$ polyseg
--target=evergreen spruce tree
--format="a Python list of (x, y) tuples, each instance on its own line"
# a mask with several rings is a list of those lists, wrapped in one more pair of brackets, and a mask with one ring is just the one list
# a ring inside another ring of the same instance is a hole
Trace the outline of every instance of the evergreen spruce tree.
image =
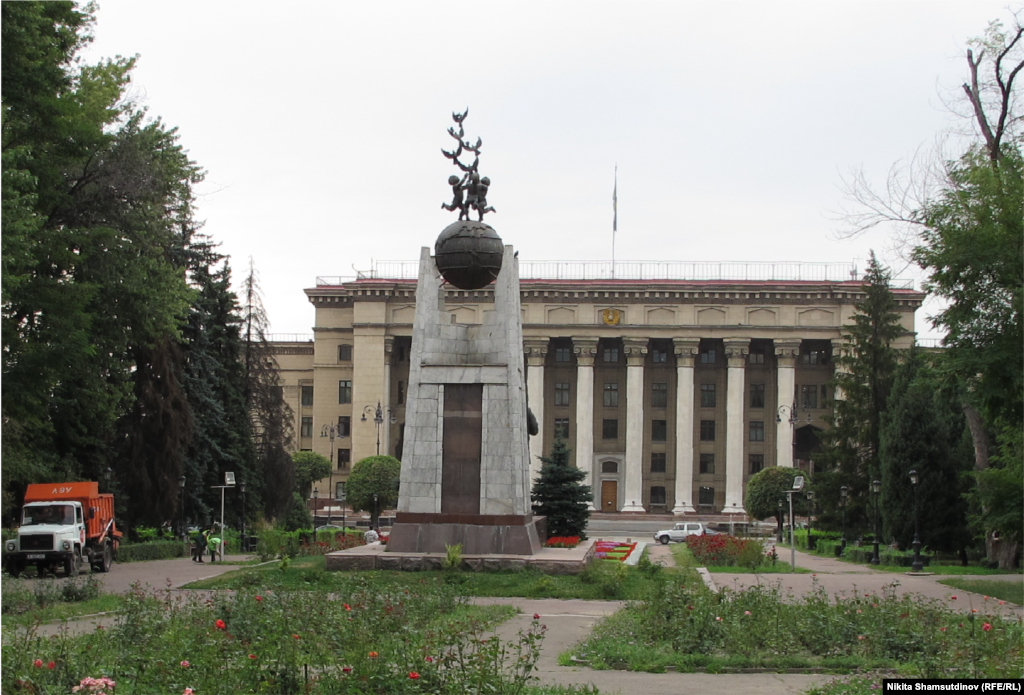
[(914, 536), (915, 500), (909, 477), (909, 470), (916, 470), (919, 477), (917, 493), (917, 517), (922, 547), (946, 551), (960, 551), (963, 558), (971, 539), (967, 523), (966, 474), (973, 466), (972, 444), (958, 396), (943, 387), (925, 355), (912, 349), (904, 362), (897, 368), (886, 415), (881, 427), (881, 539), (883, 543), (894, 541), (902, 548), (909, 549)]
[(824, 470), (815, 476), (815, 487), (824, 510), (821, 520), (824, 527), (836, 529), (840, 527), (840, 487), (848, 487), (846, 517), (847, 531), (870, 530), (871, 514), (868, 484), (881, 475), (879, 456), (881, 423), (885, 417), (892, 379), (900, 356), (891, 343), (904, 333), (889, 284), (891, 276), (872, 253), (864, 279), (864, 299), (857, 303), (852, 325), (845, 326), (843, 353), (835, 357), (836, 374), (831, 384), (836, 393), (833, 414), (830, 418), (831, 428), (822, 434), (823, 450), (816, 458)]
[(587, 537), (585, 533), (590, 513), (587, 504), (593, 500), (591, 486), (580, 484), (587, 477), (585, 472), (569, 464), (569, 450), (564, 439), (558, 436), (548, 457), (540, 457), (543, 464), (540, 474), (532, 490), (533, 511), (537, 516), (545, 516), (548, 538), (559, 536), (579, 536), (581, 540)]

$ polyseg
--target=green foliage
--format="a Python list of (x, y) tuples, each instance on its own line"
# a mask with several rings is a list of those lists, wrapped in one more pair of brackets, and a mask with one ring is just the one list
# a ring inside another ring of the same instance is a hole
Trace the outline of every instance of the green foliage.
[(586, 478), (586, 471), (569, 465), (570, 452), (563, 437), (557, 437), (549, 457), (541, 457), (543, 465), (531, 493), (533, 511), (535, 515), (546, 517), (546, 530), (548, 537), (575, 536), (585, 540), (585, 533), (590, 513), (587, 504), (593, 500), (591, 487), (580, 482)]
[(297, 493), (293, 493), (291, 504), (280, 521), (280, 525), (287, 531), (295, 531), (301, 529), (313, 530), (313, 518), (304, 499)]
[(122, 563), (179, 558), (188, 556), (188, 545), (180, 541), (149, 541), (141, 543), (124, 543), (119, 546), (117, 553), (117, 562)]
[(442, 562), (442, 568), (447, 571), (456, 571), (461, 568), (462, 560), (462, 555), (463, 545), (459, 543), (452, 545), (445, 544), (446, 555)]
[(999, 430), (997, 437), (997, 453), (992, 456), (990, 468), (975, 472), (976, 488), (972, 497), (976, 504), (976, 511), (970, 519), (973, 528), (980, 534), (991, 530), (1012, 541), (1024, 528), (1024, 431), (1018, 426), (1006, 425)]
[(4, 576), (2, 586), (2, 611), (4, 615), (19, 615), (40, 609), (44, 609), (59, 603), (76, 603), (94, 600), (100, 596), (100, 584), (96, 577), (91, 574), (87, 576), (81, 575), (69, 578), (61, 582), (32, 581)]
[(1002, 418), (1019, 426), (1024, 416), (1024, 365), (1019, 357), (1024, 338), (1021, 313), (1024, 306), (1024, 159), (1016, 142), (1003, 144), (1001, 158), (995, 162), (981, 146), (971, 149), (957, 161), (948, 163), (944, 188), (919, 211), (924, 227), (920, 244), (914, 249), (914, 260), (930, 275), (925, 289), (947, 300), (944, 308), (933, 320), (936, 326), (948, 331), (944, 341), (955, 371), (972, 386), (972, 397), (978, 400), (989, 422)]
[[(880, 514), (883, 545), (892, 539), (902, 548), (910, 548), (915, 529), (915, 504), (922, 545), (933, 549), (951, 550), (964, 548), (971, 540), (967, 527), (965, 492), (966, 472), (973, 467), (973, 457), (965, 420), (956, 394), (946, 392), (924, 354), (913, 349), (896, 371), (887, 416), (882, 425), (882, 458)], [(916, 470), (920, 480), (916, 494), (909, 480), (909, 470)]]
[(893, 670), (904, 676), (931, 678), (1020, 678), (1020, 644), (1024, 636), (1019, 620), (988, 614), (963, 614), (940, 601), (909, 594), (897, 595), (893, 585), (878, 592), (829, 596), (820, 586), (795, 600), (779, 582), (738, 591), (710, 592), (698, 582), (683, 582), (667, 577), (657, 589), (600, 624), (572, 651), (596, 668), (623, 668), (661, 671), (670, 665), (681, 671), (719, 671), (746, 668), (819, 668), (828, 670), (875, 669)]
[[(797, 469), (788, 467), (770, 467), (762, 470), (750, 477), (747, 483), (744, 501), (744, 508), (751, 517), (760, 520), (779, 515), (778, 504), (780, 500), (785, 501), (783, 515), (788, 514), (788, 497), (787, 492), (793, 489), (794, 480), (803, 473)], [(794, 500), (794, 510), (801, 509), (798, 505), (802, 504), (802, 495), (797, 495)]]
[(906, 332), (900, 323), (895, 300), (890, 289), (891, 273), (879, 263), (872, 252), (864, 278), (864, 299), (857, 303), (853, 323), (844, 327), (842, 353), (835, 357), (836, 374), (830, 385), (843, 394), (834, 401), (834, 412), (830, 419), (831, 428), (822, 434), (822, 451), (816, 458), (825, 470), (814, 478), (819, 507), (824, 510), (820, 518), (823, 528), (840, 528), (840, 487), (847, 486), (849, 493), (846, 509), (847, 529), (868, 528), (870, 523), (869, 486), (871, 481), (880, 477), (881, 423), (886, 419), (893, 378), (900, 353), (891, 344)]
[[(292, 453), (292, 460), (294, 464), (296, 491), (304, 498), (310, 498), (313, 484), (318, 481), (329, 476), (332, 470), (330, 459), (319, 454), (311, 451), (300, 451)], [(333, 495), (333, 490), (328, 493)]]
[(381, 455), (364, 458), (354, 464), (346, 485), (347, 502), (356, 511), (370, 511), (371, 523), (377, 527), (381, 509), (397, 506), (401, 464), (395, 457)]

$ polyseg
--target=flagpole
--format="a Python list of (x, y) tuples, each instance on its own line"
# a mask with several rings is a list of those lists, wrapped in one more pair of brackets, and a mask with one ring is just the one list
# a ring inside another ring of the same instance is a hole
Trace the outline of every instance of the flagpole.
[(615, 244), (617, 229), (617, 163), (615, 166), (613, 193), (613, 224), (612, 247), (612, 256), (611, 279), (615, 279)]

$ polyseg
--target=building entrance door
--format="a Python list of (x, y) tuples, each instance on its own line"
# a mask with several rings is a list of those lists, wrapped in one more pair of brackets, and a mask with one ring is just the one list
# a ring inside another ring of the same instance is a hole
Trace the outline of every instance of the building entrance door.
[(604, 480), (601, 484), (601, 512), (613, 512), (617, 511), (617, 481), (611, 480)]

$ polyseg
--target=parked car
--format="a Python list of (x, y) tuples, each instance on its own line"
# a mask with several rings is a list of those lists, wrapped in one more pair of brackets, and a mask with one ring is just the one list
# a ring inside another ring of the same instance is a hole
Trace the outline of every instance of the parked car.
[(654, 539), (665, 545), (671, 542), (684, 542), (688, 536), (695, 535), (699, 536), (711, 533), (701, 522), (679, 522), (674, 525), (672, 529), (657, 531), (654, 535)]

